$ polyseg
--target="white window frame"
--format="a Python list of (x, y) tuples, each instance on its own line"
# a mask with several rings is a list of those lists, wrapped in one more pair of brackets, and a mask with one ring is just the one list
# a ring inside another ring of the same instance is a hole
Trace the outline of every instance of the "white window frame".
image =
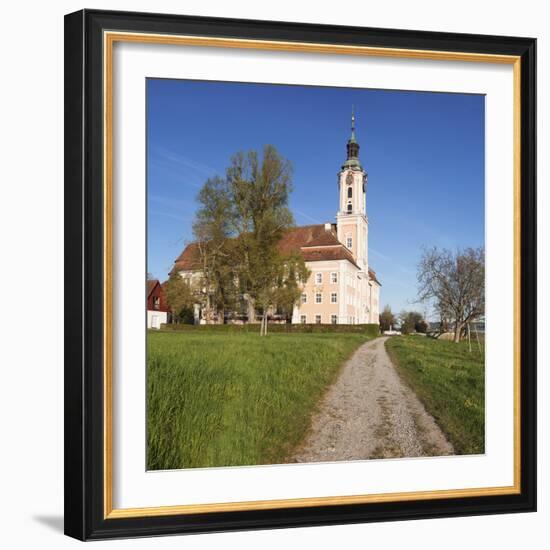
[(331, 283), (333, 284), (337, 284), (338, 282), (338, 272), (331, 272)]
[(307, 293), (302, 293), (301, 296), (301, 302), (302, 304), (306, 304), (307, 302)]
[(322, 316), (320, 314), (316, 314), (315, 317), (315, 324), (322, 324)]
[(316, 272), (315, 277), (315, 283), (317, 284), (321, 284), (322, 282), (322, 272)]
[(320, 292), (316, 292), (315, 295), (315, 303), (318, 304), (322, 304), (322, 293)]
[(338, 324), (338, 316), (336, 314), (332, 314), (331, 317), (331, 324)]
[(332, 304), (337, 304), (338, 302), (338, 294), (337, 292), (333, 292), (332, 291), (330, 300)]
[(346, 247), (351, 250), (353, 245), (353, 238), (351, 237), (347, 237), (346, 240)]
[(307, 316), (305, 315), (301, 315), (300, 318), (300, 324), (307, 324)]

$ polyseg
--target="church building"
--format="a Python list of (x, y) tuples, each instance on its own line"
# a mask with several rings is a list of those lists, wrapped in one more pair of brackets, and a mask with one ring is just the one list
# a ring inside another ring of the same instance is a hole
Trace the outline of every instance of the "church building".
[[(369, 227), (366, 208), (367, 175), (359, 159), (359, 146), (355, 134), (355, 117), (352, 113), (351, 135), (347, 143), (347, 157), (338, 174), (338, 188), (339, 204), (335, 223), (329, 223), (296, 227), (288, 230), (279, 243), (279, 251), (284, 254), (299, 250), (311, 274), (303, 288), (299, 303), (293, 308), (292, 323), (343, 324), (379, 323), (380, 284), (368, 262), (368, 245)], [(173, 268), (190, 280), (200, 276), (200, 272), (196, 269), (198, 252), (196, 243), (190, 243), (176, 260)]]

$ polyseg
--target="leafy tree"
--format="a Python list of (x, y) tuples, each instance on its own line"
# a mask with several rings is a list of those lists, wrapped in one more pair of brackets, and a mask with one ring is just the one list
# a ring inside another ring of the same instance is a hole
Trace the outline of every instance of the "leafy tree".
[(278, 244), (284, 234), (293, 224), (293, 218), (288, 206), (289, 195), (291, 191), (291, 165), (270, 145), (266, 145), (261, 158), (256, 151), (238, 152), (232, 159), (225, 178), (218, 177), (207, 179), (198, 196), (199, 207), (193, 227), (199, 253), (199, 261), (203, 279), (201, 286), (201, 301), (204, 313), (212, 318), (222, 316), (227, 309), (239, 309), (240, 301), (244, 300), (247, 305), (249, 319), (255, 319), (257, 313), (261, 315), (262, 321), (260, 330), (263, 335), (267, 330), (267, 319), (269, 312), (279, 308), (288, 318), (301, 293), (299, 284), (310, 276), (303, 259), (299, 254), (281, 255), (278, 249)]
[(281, 156), (273, 146), (266, 145), (261, 159), (255, 151), (241, 152), (234, 156), (227, 172), (227, 178), (233, 201), (235, 230), (238, 236), (235, 242), (236, 263), (241, 290), (249, 304), (249, 309), (258, 311), (262, 318), (260, 333), (266, 335), (268, 312), (279, 305), (288, 312), (299, 297), (298, 283), (308, 274), (301, 256), (285, 257), (279, 253), (277, 246), (283, 235), (293, 224), (293, 218), (288, 206), (289, 195), (292, 189), (291, 178), (292, 169), (290, 163)]
[(288, 323), (291, 321), (294, 307), (298, 302), (301, 296), (302, 292), (301, 282), (306, 282), (310, 275), (310, 272), (305, 265), (302, 257), (296, 253), (292, 253), (285, 257), (281, 257), (282, 263), (273, 299), (274, 304), (277, 308), (285, 317)]
[(189, 284), (184, 280), (176, 270), (172, 271), (168, 280), (164, 286), (164, 291), (167, 303), (171, 311), (173, 323), (177, 322), (184, 311), (192, 308), (194, 300), (193, 294)]
[(380, 330), (382, 331), (386, 331), (390, 330), (397, 324), (397, 320), (391, 309), (389, 305), (386, 305), (382, 311), (379, 316)]
[(409, 334), (413, 332), (417, 331), (417, 327), (420, 326), (420, 323), (424, 322), (421, 314), (417, 312), (413, 311), (402, 311), (399, 316), (400, 320), (400, 329), (403, 334)]
[(418, 293), (420, 301), (432, 301), (440, 315), (441, 319), (452, 319), (454, 323), (454, 341), (459, 343), (461, 334), (466, 324), (483, 316), (485, 312), (485, 247), (460, 249), (455, 252), (435, 247), (424, 251), (423, 255), (419, 264), (417, 277), (419, 285)]
[(200, 286), (202, 290), (200, 294), (204, 313), (207, 318), (218, 316), (224, 319), (224, 313), (226, 309), (235, 307), (237, 297), (236, 272), (233, 253), (235, 246), (232, 238), (235, 214), (231, 191), (226, 180), (219, 177), (215, 177), (207, 180), (201, 189), (197, 198), (200, 206), (193, 225), (193, 231), (196, 239), (201, 269), (202, 282)]

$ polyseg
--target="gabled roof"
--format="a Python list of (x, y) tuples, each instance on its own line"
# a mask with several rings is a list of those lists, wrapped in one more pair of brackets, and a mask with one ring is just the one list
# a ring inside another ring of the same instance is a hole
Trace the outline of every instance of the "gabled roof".
[[(335, 225), (331, 224), (329, 229), (323, 224), (295, 227), (287, 230), (278, 245), (278, 252), (284, 255), (299, 251), (306, 262), (334, 260), (347, 260), (359, 268), (350, 250), (338, 241), (335, 231)], [(175, 269), (179, 271), (191, 271), (200, 269), (198, 242), (189, 243), (175, 261), (172, 271)], [(375, 272), (369, 269), (369, 277), (380, 284), (376, 278)]]
[(188, 244), (176, 260), (171, 272), (175, 269), (179, 271), (187, 271), (199, 269), (200, 265), (199, 264), (199, 247), (197, 242), (193, 242)]
[(148, 279), (147, 282), (147, 297), (149, 297), (156, 286), (160, 284), (159, 280), (157, 279)]

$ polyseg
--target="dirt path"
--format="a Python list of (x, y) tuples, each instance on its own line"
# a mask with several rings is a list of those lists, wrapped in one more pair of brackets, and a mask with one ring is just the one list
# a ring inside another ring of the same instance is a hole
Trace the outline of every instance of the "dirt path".
[(373, 458), (432, 456), (453, 454), (453, 448), (430, 415), (426, 411), (416, 396), (400, 379), (385, 349), (385, 337), (369, 342), (360, 347), (344, 366), (337, 380), (325, 395), (318, 412), (314, 417), (310, 434), (291, 460), (295, 462), (319, 462), (341, 460), (357, 460)]

